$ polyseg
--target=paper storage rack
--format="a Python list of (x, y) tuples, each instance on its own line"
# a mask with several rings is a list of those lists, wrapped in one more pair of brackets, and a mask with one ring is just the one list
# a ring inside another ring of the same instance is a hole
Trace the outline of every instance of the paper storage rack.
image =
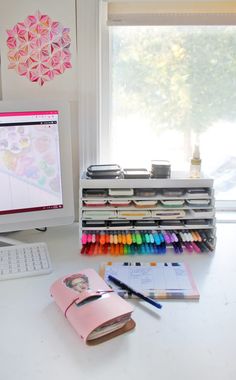
[(82, 177), (80, 184), (80, 196), (79, 225), (80, 244), (81, 253), (92, 255), (97, 254), (123, 254), (146, 253), (150, 254), (165, 253), (167, 248), (172, 248), (177, 254), (185, 250), (189, 252), (210, 252), (214, 251), (216, 241), (215, 220), (215, 208), (213, 180), (205, 178), (196, 179), (184, 178), (150, 179), (89, 179)]

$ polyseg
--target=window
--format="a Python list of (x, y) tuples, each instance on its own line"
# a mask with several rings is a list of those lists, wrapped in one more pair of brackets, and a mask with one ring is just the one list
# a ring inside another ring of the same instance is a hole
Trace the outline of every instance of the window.
[(131, 17), (127, 25), (109, 26), (108, 29), (110, 42), (109, 67), (110, 78), (109, 124), (102, 125), (103, 133), (101, 148), (103, 162), (116, 162), (125, 167), (150, 167), (151, 159), (170, 159), (173, 170), (189, 170), (189, 164), (194, 144), (199, 142), (204, 174), (215, 179), (216, 199), (224, 202), (224, 206), (236, 207), (236, 151), (234, 146), (236, 138), (236, 26), (228, 25), (142, 25), (138, 22), (130, 22), (137, 25), (129, 25)]

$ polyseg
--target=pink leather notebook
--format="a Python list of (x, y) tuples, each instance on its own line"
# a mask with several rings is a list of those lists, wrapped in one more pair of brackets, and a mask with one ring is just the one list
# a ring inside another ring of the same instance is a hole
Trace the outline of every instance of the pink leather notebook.
[(113, 291), (99, 275), (94, 269), (86, 269), (80, 272), (62, 277), (53, 283), (50, 289), (50, 293), (59, 307), (76, 331), (87, 344), (96, 344), (121, 334), (134, 328), (136, 323), (130, 318), (133, 311), (132, 306)]

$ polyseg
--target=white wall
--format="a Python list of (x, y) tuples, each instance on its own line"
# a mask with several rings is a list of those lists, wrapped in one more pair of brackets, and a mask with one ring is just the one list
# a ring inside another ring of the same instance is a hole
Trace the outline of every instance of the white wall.
[[(71, 122), (73, 167), (76, 217), (78, 208), (79, 167), (78, 136), (78, 108), (77, 104), (78, 82), (78, 65), (76, 41), (76, 0), (7, 0), (7, 2), (1, 1), (0, 10), (0, 53), (1, 51), (0, 99), (7, 100), (13, 100), (48, 99), (69, 101), (71, 106)], [(55, 77), (53, 80), (47, 82), (42, 86), (36, 83), (31, 82), (25, 77), (20, 76), (12, 69), (8, 69), (8, 48), (6, 44), (7, 36), (6, 29), (12, 29), (14, 25), (23, 20), (29, 15), (35, 14), (36, 10), (49, 15), (52, 20), (58, 21), (65, 27), (70, 28), (71, 45), (70, 47), (72, 68), (66, 69), (64, 73)]]

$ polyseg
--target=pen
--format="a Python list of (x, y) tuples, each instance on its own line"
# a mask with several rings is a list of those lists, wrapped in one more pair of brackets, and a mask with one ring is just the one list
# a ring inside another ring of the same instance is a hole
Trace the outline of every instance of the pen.
[(111, 275), (108, 275), (108, 279), (112, 282), (117, 285), (123, 289), (127, 290), (128, 291), (147, 302), (159, 309), (163, 308), (161, 307), (163, 306), (159, 303), (150, 298), (135, 290), (130, 287), (129, 286), (118, 279)]

